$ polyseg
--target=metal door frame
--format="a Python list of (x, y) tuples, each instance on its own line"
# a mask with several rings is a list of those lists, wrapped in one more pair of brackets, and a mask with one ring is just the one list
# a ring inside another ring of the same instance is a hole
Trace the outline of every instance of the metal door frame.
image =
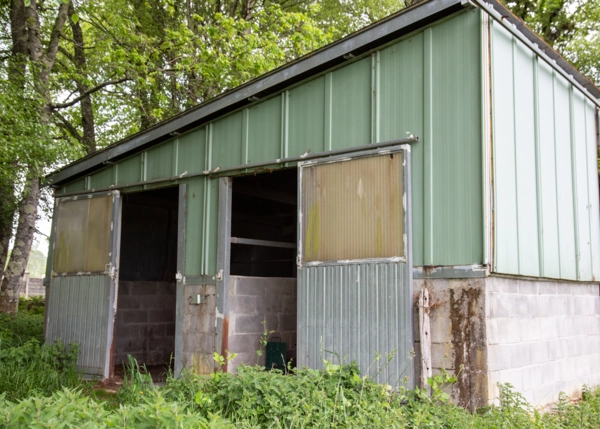
[(175, 327), (174, 370), (175, 377), (178, 377), (183, 368), (183, 332), (185, 300), (185, 262), (186, 240), (187, 210), (187, 187), (185, 183), (178, 185), (179, 193), (178, 203), (177, 250), (177, 262), (176, 267), (177, 271), (176, 280), (176, 304)]

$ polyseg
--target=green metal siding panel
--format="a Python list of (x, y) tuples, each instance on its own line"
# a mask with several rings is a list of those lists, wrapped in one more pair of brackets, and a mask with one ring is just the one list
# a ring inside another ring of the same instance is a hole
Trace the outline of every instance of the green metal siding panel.
[(372, 92), (371, 88), (372, 64), (372, 59), (368, 57), (331, 73), (331, 91), (325, 96), (330, 98), (330, 135), (325, 136), (326, 141), (331, 143), (325, 150), (345, 148), (367, 144), (371, 141), (371, 104)]
[(86, 178), (80, 178), (66, 185), (62, 188), (62, 194), (74, 192), (84, 191), (86, 188)]
[(212, 150), (211, 165), (212, 168), (219, 167), (223, 168), (242, 164), (242, 112), (241, 111), (216, 121), (212, 124), (212, 143), (211, 152)]
[(589, 142), (586, 139), (586, 117), (584, 97), (578, 92), (573, 94), (572, 101), (573, 102), (572, 109), (573, 129), (574, 133), (572, 141), (574, 178), (576, 183), (575, 194), (576, 223), (579, 239), (577, 243), (577, 253), (579, 273), (580, 278), (588, 279), (592, 279), (592, 272), (591, 235), (588, 202), (590, 198), (588, 182), (589, 175), (588, 174), (587, 150), (588, 144), (593, 144), (593, 141)]
[(432, 27), (431, 64), (431, 126), (430, 141), (423, 141), (424, 145), (430, 144), (432, 156), (431, 173), (431, 190), (424, 190), (432, 193), (431, 220), (431, 252), (433, 265), (463, 265), (483, 262), (483, 210), (482, 159), (481, 66), (481, 11), (473, 9), (454, 18)]
[(187, 188), (187, 218), (186, 225), (185, 276), (194, 276), (203, 274), (203, 267), (202, 263), (204, 236), (203, 238), (204, 212), (204, 182), (208, 179), (204, 178), (195, 178), (185, 181)]
[(495, 271), (501, 273), (587, 281), (593, 281), (600, 254), (595, 246), (600, 247), (600, 237), (598, 231), (598, 194), (595, 159), (594, 114), (589, 112), (591, 104), (580, 92), (496, 23), (492, 23), (492, 65), (495, 219)]
[(89, 181), (89, 185), (90, 189), (97, 189), (106, 188), (114, 184), (114, 167), (110, 166), (90, 176)]
[(571, 150), (570, 97), (569, 84), (562, 76), (555, 75), (554, 84), (555, 104), (555, 123), (556, 143), (555, 148), (557, 160), (557, 202), (559, 226), (559, 242), (561, 278), (577, 280), (576, 264), (575, 233), (575, 224), (573, 208), (573, 187), (571, 157)]
[(178, 138), (177, 149), (177, 168), (176, 175), (180, 175), (184, 173), (191, 174), (200, 172), (206, 170), (206, 130), (203, 128), (182, 136)]
[(325, 89), (325, 77), (320, 77), (288, 91), (288, 108), (287, 115), (288, 121), (287, 146), (285, 149), (285, 156), (296, 156), (301, 155), (309, 151), (313, 153), (317, 153), (324, 150), (324, 121), (325, 111), (324, 107)]
[(276, 159), (282, 157), (281, 151), (282, 129), (282, 114), (283, 96), (280, 95), (253, 106), (247, 109), (248, 120), (247, 121), (247, 129), (242, 131), (247, 133), (247, 144), (246, 149), (243, 153), (244, 163), (250, 163)]
[(116, 185), (122, 185), (136, 183), (141, 180), (142, 165), (141, 158), (142, 154), (137, 154), (125, 160), (121, 161), (116, 165), (117, 171), (117, 176)]
[(553, 70), (546, 64), (539, 61), (538, 68), (538, 87), (547, 89), (538, 93), (539, 153), (540, 185), (539, 193), (541, 198), (540, 210), (541, 214), (542, 232), (540, 239), (543, 244), (542, 249), (542, 256), (541, 274), (545, 277), (560, 278), (560, 265), (557, 204), (556, 184), (556, 166), (555, 141), (554, 96), (552, 90), (547, 90), (553, 88)]
[(205, 214), (206, 233), (204, 241), (205, 249), (205, 253), (204, 258), (205, 262), (204, 267), (204, 274), (209, 275), (213, 275), (217, 273), (217, 235), (218, 213), (218, 179), (209, 179), (207, 185), (207, 193), (206, 197), (207, 202)]
[(169, 141), (146, 151), (145, 174), (145, 180), (152, 180), (165, 177), (173, 177), (173, 141)]
[[(413, 134), (422, 138), (424, 122), (424, 55), (423, 33), (420, 33), (380, 51), (380, 141), (387, 141)], [(422, 142), (411, 146), (412, 170), (413, 248), (414, 264), (421, 267), (424, 262), (423, 256), (424, 248), (423, 244), (424, 167), (423, 146)]]
[(592, 204), (599, 201), (594, 197), (600, 195), (598, 177), (596, 143), (597, 139), (595, 126), (593, 125), (598, 119), (598, 112), (593, 104), (588, 100), (585, 101), (585, 107), (587, 154), (587, 167), (589, 190), (589, 198), (592, 203), (588, 206), (588, 210), (590, 229), (592, 272), (591, 278), (596, 281), (600, 280), (600, 204)]

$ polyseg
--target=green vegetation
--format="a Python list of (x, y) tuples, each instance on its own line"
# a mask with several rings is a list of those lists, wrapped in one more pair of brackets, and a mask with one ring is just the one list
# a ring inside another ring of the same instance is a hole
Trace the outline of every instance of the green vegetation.
[[(410, 390), (402, 388), (394, 392), (390, 386), (377, 384), (366, 377), (361, 377), (355, 365), (337, 365), (327, 362), (324, 370), (296, 369), (265, 371), (260, 367), (240, 366), (238, 375), (218, 372), (206, 377), (185, 373), (177, 379), (169, 375), (165, 386), (154, 386), (150, 375), (130, 357), (123, 386), (117, 394), (91, 388), (90, 383), (83, 383), (75, 372), (74, 363), (78, 351), (76, 347), (64, 347), (60, 344), (40, 346), (43, 300), (21, 300), (18, 316), (0, 315), (0, 428), (111, 428), (306, 428), (396, 428), (583, 429), (600, 427), (600, 388), (593, 390), (584, 388), (582, 400), (573, 403), (564, 395), (552, 412), (542, 414), (535, 410), (509, 385), (501, 385), (500, 405), (481, 409), (473, 413), (449, 403), (443, 384), (455, 382), (455, 378), (443, 372), (430, 380), (431, 395), (420, 389)], [(221, 362), (222, 358), (217, 355), (214, 361)]]

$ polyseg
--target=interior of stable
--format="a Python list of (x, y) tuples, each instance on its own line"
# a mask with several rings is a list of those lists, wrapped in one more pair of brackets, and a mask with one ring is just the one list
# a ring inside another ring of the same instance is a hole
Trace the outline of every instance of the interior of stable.
[[(235, 323), (230, 323), (229, 342), (229, 353), (235, 353), (239, 356), (233, 362), (234, 369), (240, 363), (273, 365), (273, 359), (279, 368), (291, 360), (293, 365), (296, 359), (297, 306), (296, 283), (297, 270), (296, 263), (297, 221), (297, 168), (232, 178), (232, 189), (230, 280), (230, 299), (229, 314)], [(256, 351), (260, 348), (259, 343), (264, 331), (270, 332), (269, 342), (278, 344), (269, 344), (258, 359)]]
[(175, 333), (176, 284), (178, 201), (178, 187), (173, 187), (135, 193), (122, 194), (122, 211), (120, 257), (117, 311), (114, 345), (113, 363), (116, 374), (122, 371), (123, 363), (128, 363), (128, 355), (134, 357), (140, 366), (145, 365), (151, 373), (163, 374), (171, 364), (174, 353)]

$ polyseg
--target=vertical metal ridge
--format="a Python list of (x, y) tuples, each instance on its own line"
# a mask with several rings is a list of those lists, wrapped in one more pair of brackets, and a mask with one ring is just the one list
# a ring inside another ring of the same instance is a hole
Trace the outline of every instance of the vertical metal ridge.
[(423, 215), (424, 219), (424, 258), (423, 262), (425, 266), (433, 265), (434, 261), (433, 252), (433, 188), (433, 141), (434, 137), (433, 132), (433, 60), (432, 58), (433, 52), (432, 42), (433, 44), (432, 28), (427, 28), (424, 32), (424, 73), (425, 77), (424, 82), (424, 134), (422, 142), (424, 156), (424, 211)]
[(539, 81), (538, 77), (539, 65), (539, 57), (535, 56), (533, 58), (534, 63), (533, 72), (534, 108), (534, 123), (533, 127), (534, 132), (536, 181), (537, 209), (538, 243), (539, 265), (539, 275), (545, 278), (544, 261), (544, 246), (543, 223), (543, 192), (542, 187), (543, 187), (541, 167), (540, 131), (539, 110)]
[(574, 225), (575, 255), (575, 275), (577, 280), (581, 280), (580, 264), (581, 250), (580, 246), (579, 227), (578, 201), (579, 197), (577, 181), (577, 152), (575, 130), (574, 105), (574, 88), (570, 84), (569, 89), (569, 110), (570, 140), (571, 170), (572, 198), (572, 202)]

